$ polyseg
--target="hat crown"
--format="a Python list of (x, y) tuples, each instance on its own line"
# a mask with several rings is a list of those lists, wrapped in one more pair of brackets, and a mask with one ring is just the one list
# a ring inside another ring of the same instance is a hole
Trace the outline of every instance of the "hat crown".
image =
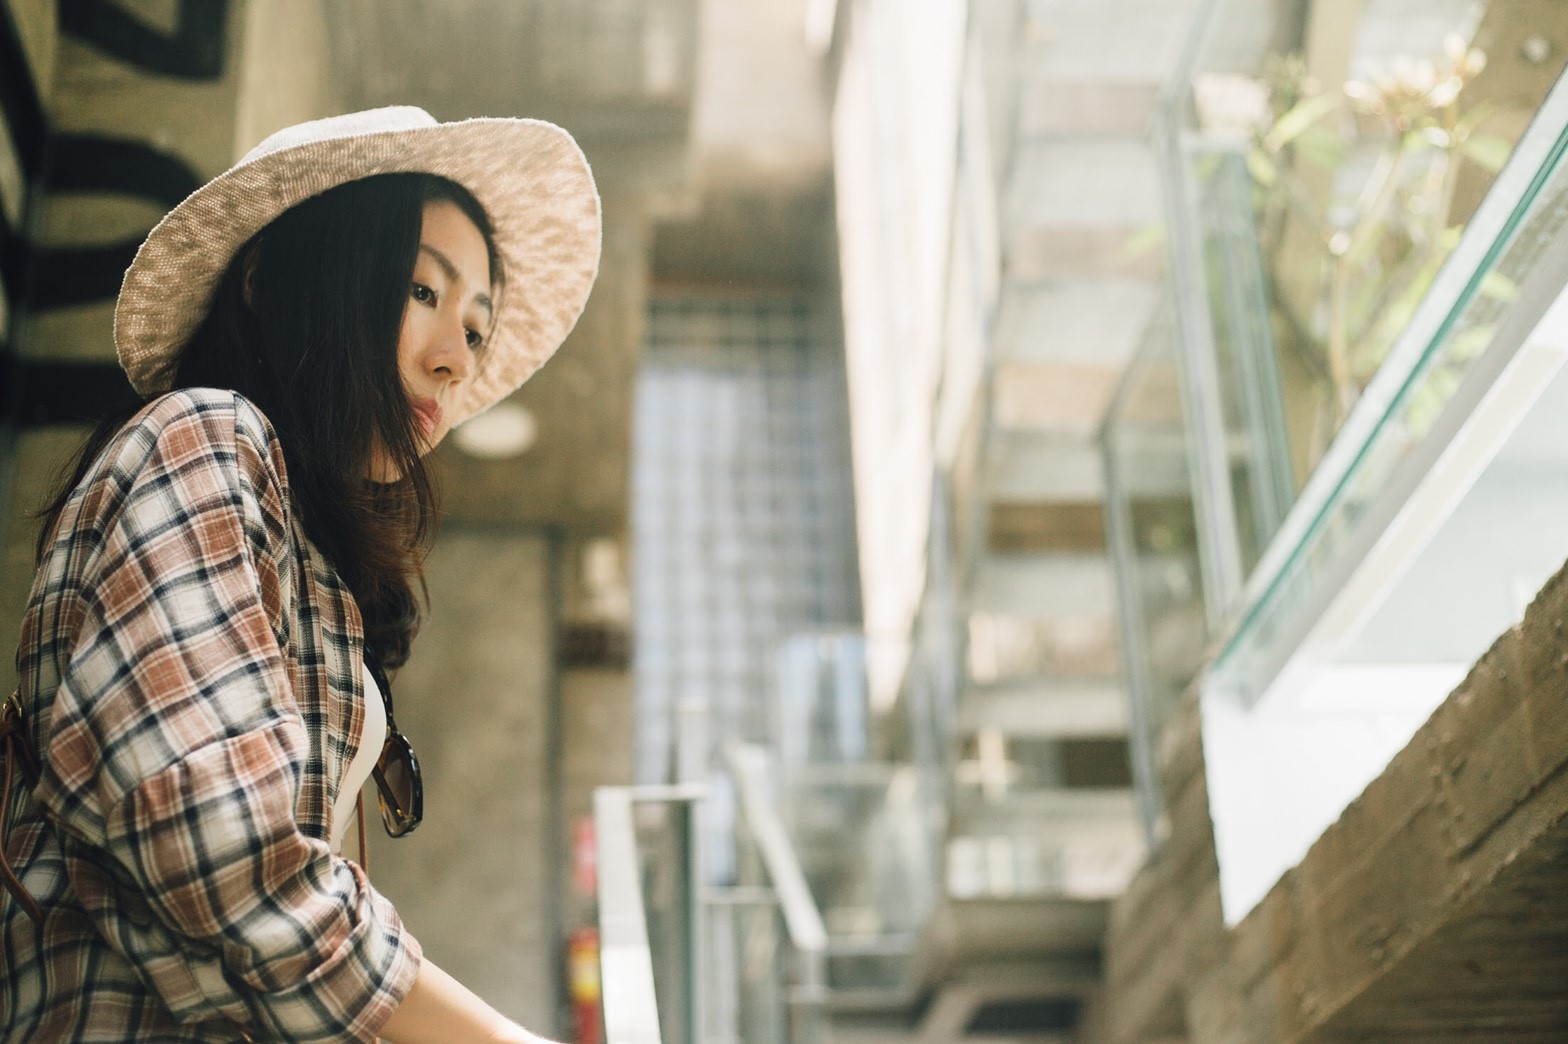
[(211, 308), (215, 290), (239, 250), (278, 216), (309, 198), (348, 182), (383, 174), (416, 173), (441, 177), (467, 188), (486, 210), (509, 292), (497, 296), (491, 343), (463, 397), (446, 412), (455, 424), (509, 395), (555, 352), (580, 315), (600, 262), (600, 202), (585, 158), (565, 130), (544, 121), (515, 118), (477, 118), (441, 124), (419, 107), (394, 106), (316, 120), (280, 130), (263, 140), (237, 164), (181, 201), (148, 235), (128, 268), (115, 309), (115, 350), (136, 392), (150, 396), (170, 388), (176, 359)]
[(437, 126), (439, 122), (421, 107), (404, 105), (391, 106), (328, 117), (286, 127), (268, 136), (243, 156), (239, 165), (244, 165), (270, 154), (287, 149), (330, 140)]

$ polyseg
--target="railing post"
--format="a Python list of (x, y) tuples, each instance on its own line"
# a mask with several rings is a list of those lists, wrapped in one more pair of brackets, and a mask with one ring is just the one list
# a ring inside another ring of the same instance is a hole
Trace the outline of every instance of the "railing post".
[(595, 792), (595, 834), (599, 862), (598, 887), (602, 996), (607, 1044), (661, 1044), (655, 988), (633, 824), (631, 792), (625, 788), (601, 788)]
[[(702, 792), (699, 787), (599, 788), (595, 793), (595, 829), (599, 858), (598, 889), (601, 944), (601, 980), (607, 1044), (699, 1044), (704, 1038), (704, 935), (700, 845), (694, 807)], [(668, 811), (663, 858), (649, 862), (639, 857), (636, 806), (665, 805)], [(653, 904), (661, 915), (652, 920), (656, 930), (650, 934), (650, 904), (644, 901), (646, 868), (656, 887)], [(654, 943), (659, 943), (659, 961), (654, 961)]]
[(827, 931), (806, 882), (800, 862), (769, 792), (766, 753), (756, 746), (735, 743), (725, 752), (737, 788), (747, 839), (759, 858), (777, 898), (790, 958), (786, 963), (783, 953), (775, 955), (774, 967), (780, 969), (781, 977), (795, 981), (782, 983), (786, 1039), (792, 1044), (817, 1044), (827, 1039)]

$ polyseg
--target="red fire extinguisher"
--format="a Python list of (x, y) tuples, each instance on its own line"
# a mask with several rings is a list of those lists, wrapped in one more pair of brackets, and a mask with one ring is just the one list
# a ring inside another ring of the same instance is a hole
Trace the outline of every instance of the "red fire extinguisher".
[(569, 978), (570, 994), (574, 1020), (576, 1044), (601, 1044), (601, 1026), (600, 938), (597, 928), (584, 926), (571, 933), (568, 949), (570, 974)]

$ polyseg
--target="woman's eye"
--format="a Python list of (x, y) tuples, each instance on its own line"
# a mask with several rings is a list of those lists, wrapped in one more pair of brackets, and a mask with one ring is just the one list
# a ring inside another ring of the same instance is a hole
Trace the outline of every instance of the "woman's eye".
[(417, 301), (424, 304), (434, 304), (436, 300), (436, 295), (434, 291), (426, 285), (415, 282), (411, 286), (411, 296)]

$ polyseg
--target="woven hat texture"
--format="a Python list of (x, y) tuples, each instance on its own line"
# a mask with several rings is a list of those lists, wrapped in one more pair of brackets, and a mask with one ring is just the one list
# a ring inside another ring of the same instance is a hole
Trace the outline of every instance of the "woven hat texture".
[(598, 270), (601, 240), (600, 204), (590, 168), (569, 133), (550, 123), (531, 119), (483, 118), (441, 124), (419, 107), (397, 106), (332, 117), (286, 128), (265, 139), (230, 170), (209, 182), (177, 206), (149, 233), (125, 276), (114, 313), (117, 357), (137, 392), (148, 396), (168, 389), (174, 360), (209, 308), (218, 281), (239, 248), (288, 208), (335, 186), (372, 175), (397, 172), (425, 172), (445, 177), (467, 188), (488, 212), (504, 274), (489, 342), (463, 400), (447, 411), (456, 424), (511, 394), (554, 353), (579, 318)]

